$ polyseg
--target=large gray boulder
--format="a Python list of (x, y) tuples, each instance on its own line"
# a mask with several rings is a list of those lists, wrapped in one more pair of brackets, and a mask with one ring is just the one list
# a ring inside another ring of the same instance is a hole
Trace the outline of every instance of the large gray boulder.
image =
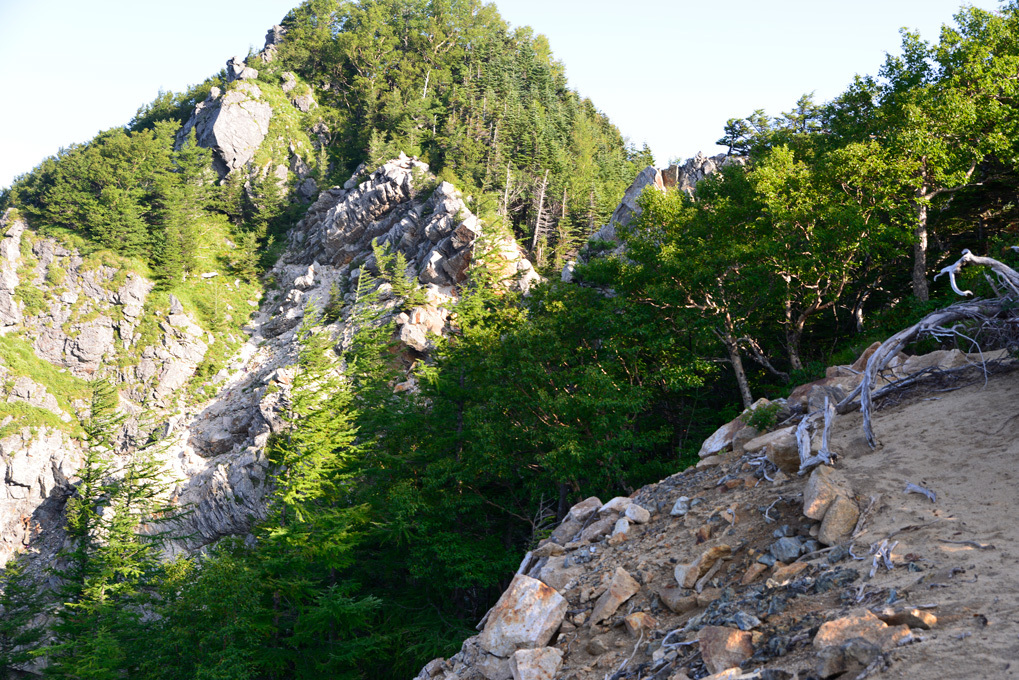
[(252, 82), (239, 82), (224, 93), (213, 87), (208, 98), (197, 105), (193, 114), (182, 129), (177, 138), (178, 146), (182, 144), (193, 128), (198, 145), (213, 150), (213, 167), (221, 178), (250, 162), (267, 134), (273, 113), (272, 107), (266, 102), (261, 100), (262, 94), (259, 88)]

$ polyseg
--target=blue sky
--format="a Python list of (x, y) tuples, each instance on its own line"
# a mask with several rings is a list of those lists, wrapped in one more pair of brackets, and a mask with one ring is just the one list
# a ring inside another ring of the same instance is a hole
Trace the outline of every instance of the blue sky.
[[(839, 94), (856, 74), (876, 73), (886, 53), (898, 51), (900, 27), (910, 27), (932, 41), (961, 5), (956, 0), (699, 0), (646, 0), (632, 3), (604, 0), (498, 0), (501, 13), (512, 25), (530, 25), (548, 36), (556, 57), (564, 63), (572, 86), (602, 109), (634, 144), (649, 143), (659, 165), (703, 151), (712, 154), (726, 120), (763, 108), (775, 115), (790, 109), (800, 95), (815, 90), (818, 102)], [(0, 79), (4, 92), (0, 106), (0, 188), (67, 144), (89, 140), (98, 131), (128, 122), (139, 106), (153, 99), (161, 88), (178, 91), (217, 72), (231, 56), (262, 47), (266, 30), (281, 19), (297, 0), (176, 0), (172, 3), (131, 0), (0, 0)], [(998, 0), (981, 0), (970, 4), (986, 9), (998, 8)]]

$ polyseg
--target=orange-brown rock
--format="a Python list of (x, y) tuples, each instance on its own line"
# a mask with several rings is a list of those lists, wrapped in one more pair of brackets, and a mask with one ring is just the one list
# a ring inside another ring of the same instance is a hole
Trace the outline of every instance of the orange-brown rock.
[(698, 639), (701, 654), (704, 664), (710, 673), (720, 673), (728, 669), (739, 666), (753, 655), (753, 650), (751, 642), (752, 633), (732, 628), (715, 626), (707, 626), (701, 630)]
[(833, 646), (842, 645), (854, 638), (862, 638), (878, 646), (883, 650), (887, 650), (912, 638), (909, 627), (905, 625), (889, 626), (868, 610), (860, 609), (843, 618), (827, 622), (821, 626), (813, 641), (813, 646), (818, 649)]

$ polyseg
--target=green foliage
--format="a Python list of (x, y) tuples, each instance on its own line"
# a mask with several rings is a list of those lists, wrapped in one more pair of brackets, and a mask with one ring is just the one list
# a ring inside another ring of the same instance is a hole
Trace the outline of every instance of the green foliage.
[(749, 426), (754, 428), (759, 431), (767, 431), (773, 428), (777, 421), (777, 417), (782, 408), (780, 404), (770, 403), (759, 407), (748, 412), (744, 416), (744, 422)]
[(24, 560), (17, 557), (11, 557), (0, 574), (0, 605), (4, 615), (0, 619), (0, 677), (4, 680), (13, 680), (20, 676), (20, 669), (34, 658), (34, 652), (39, 647), (45, 633), (44, 629), (37, 620), (44, 607), (44, 601), (42, 593), (25, 570)]

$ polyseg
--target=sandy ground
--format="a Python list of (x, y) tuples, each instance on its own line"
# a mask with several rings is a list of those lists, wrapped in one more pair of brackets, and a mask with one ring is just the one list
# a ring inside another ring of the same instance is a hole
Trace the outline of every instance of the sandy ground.
[[(897, 568), (890, 574), (879, 575), (880, 588), (895, 588), (910, 605), (935, 604), (939, 625), (923, 634), (925, 641), (892, 652), (892, 664), (881, 676), (892, 678), (1019, 678), (1019, 569), (1015, 563), (1019, 544), (1019, 492), (1016, 485), (1019, 463), (1019, 372), (990, 377), (986, 385), (981, 376), (967, 376), (977, 384), (948, 391), (958, 385), (931, 387), (905, 397), (901, 404), (885, 408), (875, 416), (874, 427), (880, 446), (871, 452), (862, 440), (860, 414), (842, 417), (834, 444), (845, 453), (841, 466), (860, 496), (876, 498), (873, 514), (855, 544), (878, 542), (885, 538), (899, 542), (892, 554), (897, 565), (913, 562), (924, 569), (919, 573)], [(904, 494), (907, 483), (922, 485), (937, 494), (934, 503), (918, 493)]]

